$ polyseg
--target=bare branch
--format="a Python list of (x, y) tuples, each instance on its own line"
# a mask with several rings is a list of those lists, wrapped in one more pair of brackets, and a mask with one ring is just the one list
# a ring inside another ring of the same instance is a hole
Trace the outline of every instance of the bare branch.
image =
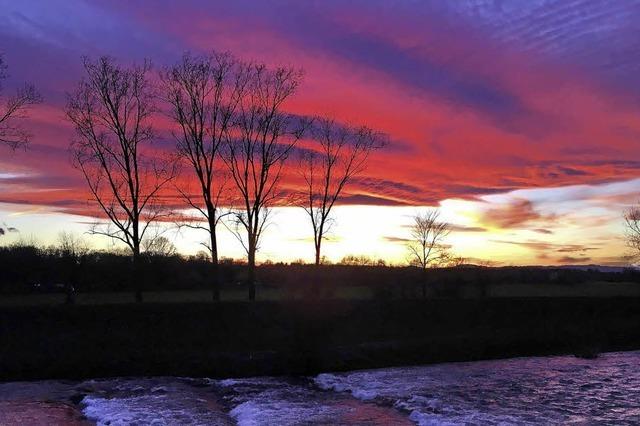
[(175, 167), (165, 165), (160, 159), (147, 156), (144, 147), (152, 141), (153, 135), (150, 118), (155, 109), (153, 101), (155, 95), (147, 76), (151, 66), (146, 60), (141, 66), (121, 67), (111, 57), (102, 57), (95, 61), (83, 58), (86, 77), (80, 81), (76, 90), (67, 97), (66, 115), (75, 127), (77, 137), (72, 143), (73, 163), (82, 173), (94, 199), (108, 221), (108, 225), (92, 227), (91, 233), (103, 235), (127, 245), (136, 258), (140, 253), (140, 245), (150, 224), (167, 216), (159, 201), (160, 192), (175, 174)]
[(358, 127), (345, 126), (338, 124), (335, 120), (326, 118), (316, 118), (312, 133), (319, 146), (319, 150), (302, 153), (299, 169), (306, 185), (299, 204), (309, 216), (314, 234), (315, 264), (320, 264), (322, 243), (330, 229), (333, 222), (330, 216), (334, 205), (351, 179), (364, 171), (368, 157), (372, 151), (381, 148), (386, 144), (386, 140), (383, 136), (364, 126)]
[(207, 246), (210, 250), (213, 263), (217, 265), (218, 257), (216, 227), (224, 213), (220, 211), (220, 202), (225, 192), (227, 178), (218, 169), (221, 146), (225, 137), (230, 134), (234, 115), (245, 89), (245, 67), (228, 53), (213, 53), (206, 56), (196, 56), (186, 53), (178, 63), (164, 70), (161, 74), (164, 96), (171, 108), (171, 117), (177, 128), (174, 133), (178, 155), (188, 164), (196, 176), (199, 187), (199, 196), (193, 196), (179, 189), (179, 191), (189, 206), (197, 210), (207, 222), (209, 228), (197, 227), (208, 231), (210, 240)]
[[(22, 124), (22, 120), (27, 118), (29, 109), (35, 105), (42, 102), (42, 97), (33, 85), (25, 84), (22, 87), (16, 90), (15, 94), (4, 100), (4, 104), (0, 108), (0, 145), (4, 145), (14, 149), (20, 147), (24, 147), (30, 142), (32, 135)], [(2, 80), (7, 77), (6, 66), (0, 54), (0, 96), (2, 87)]]
[(233, 203), (236, 211), (234, 223), (234, 228), (248, 256), (250, 292), (254, 291), (253, 285), (255, 269), (255, 257), (265, 225), (269, 217), (267, 208), (276, 202), (279, 196), (278, 186), (280, 182), (283, 165), (295, 145), (310, 125), (309, 120), (299, 118), (286, 113), (283, 108), (284, 102), (295, 93), (302, 79), (302, 72), (296, 69), (283, 67), (272, 70), (261, 64), (243, 64), (240, 78), (235, 81), (242, 88), (232, 126), (226, 134), (222, 158), (230, 171), (231, 180), (240, 196)]
[(431, 266), (439, 266), (447, 263), (450, 256), (448, 252), (448, 246), (444, 244), (444, 239), (450, 234), (450, 228), (448, 223), (439, 220), (440, 213), (436, 208), (425, 212), (414, 215), (413, 219), (414, 223), (411, 227), (411, 236), (412, 240), (407, 244), (410, 260), (410, 264), (417, 266), (424, 270)]

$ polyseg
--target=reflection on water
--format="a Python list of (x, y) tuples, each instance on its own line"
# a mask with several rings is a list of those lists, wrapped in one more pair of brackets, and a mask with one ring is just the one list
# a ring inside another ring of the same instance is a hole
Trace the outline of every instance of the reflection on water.
[(8, 383), (0, 384), (0, 424), (88, 424), (115, 425), (143, 424), (258, 425), (306, 425), (501, 424), (639, 424), (640, 417), (640, 352), (609, 353), (593, 361), (570, 357), (527, 358), (395, 368), (320, 375), (314, 378), (258, 378), (231, 380), (172, 378), (130, 378), (95, 380), (80, 382), (52, 381)]

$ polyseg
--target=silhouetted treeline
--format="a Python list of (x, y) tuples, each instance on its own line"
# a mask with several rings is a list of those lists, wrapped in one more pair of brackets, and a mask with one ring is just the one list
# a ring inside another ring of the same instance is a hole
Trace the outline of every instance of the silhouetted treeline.
[[(542, 267), (482, 267), (466, 265), (448, 268), (429, 269), (425, 275), (417, 267), (335, 265), (267, 264), (259, 267), (257, 277), (259, 287), (280, 289), (286, 294), (302, 296), (310, 292), (321, 293), (312, 295), (331, 298), (340, 287), (365, 287), (376, 298), (421, 297), (421, 285), (426, 279), (430, 297), (485, 297), (488, 285), (511, 284), (546, 284), (573, 285), (589, 282), (640, 282), (640, 273), (630, 269), (613, 272)], [(77, 255), (58, 248), (40, 248), (32, 246), (0, 247), (0, 293), (18, 293), (62, 291), (69, 286), (80, 292), (129, 291), (135, 288), (132, 271), (133, 263), (129, 255), (107, 252), (90, 252)], [(139, 267), (143, 291), (208, 289), (211, 281), (210, 264), (206, 258), (198, 257), (142, 255)], [(243, 288), (246, 277), (246, 269), (243, 264), (230, 261), (221, 261), (219, 273), (222, 289)], [(312, 282), (318, 282), (321, 286), (313, 287)]]

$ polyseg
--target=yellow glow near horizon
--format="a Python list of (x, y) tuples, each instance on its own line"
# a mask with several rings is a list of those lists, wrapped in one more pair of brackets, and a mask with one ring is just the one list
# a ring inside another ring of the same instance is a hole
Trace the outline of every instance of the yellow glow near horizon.
[[(483, 223), (483, 214), (489, 206), (495, 207), (495, 202), (486, 199), (475, 201), (451, 199), (440, 202), (440, 219), (452, 224), (453, 229), (446, 242), (451, 246), (454, 253), (470, 262), (487, 261), (497, 264), (544, 264), (569, 263), (575, 258), (575, 263), (616, 263), (625, 253), (622, 225), (616, 221), (615, 211), (609, 214), (609, 221), (596, 222), (586, 229), (584, 225), (603, 215), (602, 208), (587, 206), (563, 217), (550, 216), (550, 220), (540, 224), (553, 229), (544, 232), (528, 228), (500, 228)], [(332, 228), (323, 244), (322, 254), (335, 263), (347, 255), (364, 255), (374, 259), (382, 259), (393, 264), (406, 264), (408, 254), (405, 239), (411, 238), (409, 228), (416, 213), (434, 207), (378, 206), (351, 205), (334, 207)], [(258, 258), (259, 263), (267, 260), (288, 262), (300, 259), (311, 263), (314, 255), (309, 219), (303, 209), (292, 207), (272, 208), (271, 222), (262, 237)], [(36, 205), (21, 211), (9, 205), (0, 205), (0, 216), (11, 222), (10, 226), (18, 228), (20, 233), (9, 233), (2, 237), (1, 243), (8, 244), (19, 239), (35, 240), (44, 245), (53, 244), (62, 230), (82, 234), (88, 230), (91, 219), (52, 212), (46, 213)], [(168, 229), (165, 234), (183, 254), (194, 254), (205, 248), (200, 243), (207, 240), (204, 231)], [(243, 258), (245, 253), (234, 235), (221, 225), (218, 231), (220, 257)], [(86, 235), (85, 239), (94, 247), (101, 249), (113, 248), (113, 243), (106, 238)]]

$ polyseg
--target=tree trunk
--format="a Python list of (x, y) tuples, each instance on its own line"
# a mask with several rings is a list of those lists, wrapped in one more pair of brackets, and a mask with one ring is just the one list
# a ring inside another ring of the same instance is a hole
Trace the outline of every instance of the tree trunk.
[(249, 301), (255, 301), (256, 297), (256, 291), (255, 274), (256, 270), (255, 263), (255, 251), (256, 253), (255, 243), (251, 237), (249, 242), (248, 259), (248, 275), (247, 282), (249, 294)]
[(423, 299), (427, 299), (427, 277), (426, 270), (424, 267), (422, 270), (422, 297)]
[(322, 240), (320, 239), (319, 239), (315, 246), (315, 265), (318, 266), (320, 265), (321, 255), (321, 244)]
[(217, 260), (212, 259), (211, 266), (211, 275), (212, 297), (213, 302), (220, 302), (220, 296), (219, 273), (219, 266)]
[(219, 266), (217, 246), (217, 238), (215, 226), (215, 222), (216, 218), (211, 212), (212, 208), (210, 208), (209, 219), (210, 234), (211, 254), (211, 276), (212, 296), (212, 300), (217, 303), (220, 299), (219, 276)]
[(320, 280), (320, 268), (321, 254), (322, 234), (323, 226), (321, 223), (318, 233), (314, 246), (315, 250), (315, 267), (312, 275), (311, 290), (311, 294), (314, 299), (320, 298), (321, 289)]
[(133, 277), (135, 289), (135, 299), (137, 303), (143, 303), (142, 286), (142, 278), (140, 272), (140, 250), (139, 243), (134, 244), (133, 263)]

